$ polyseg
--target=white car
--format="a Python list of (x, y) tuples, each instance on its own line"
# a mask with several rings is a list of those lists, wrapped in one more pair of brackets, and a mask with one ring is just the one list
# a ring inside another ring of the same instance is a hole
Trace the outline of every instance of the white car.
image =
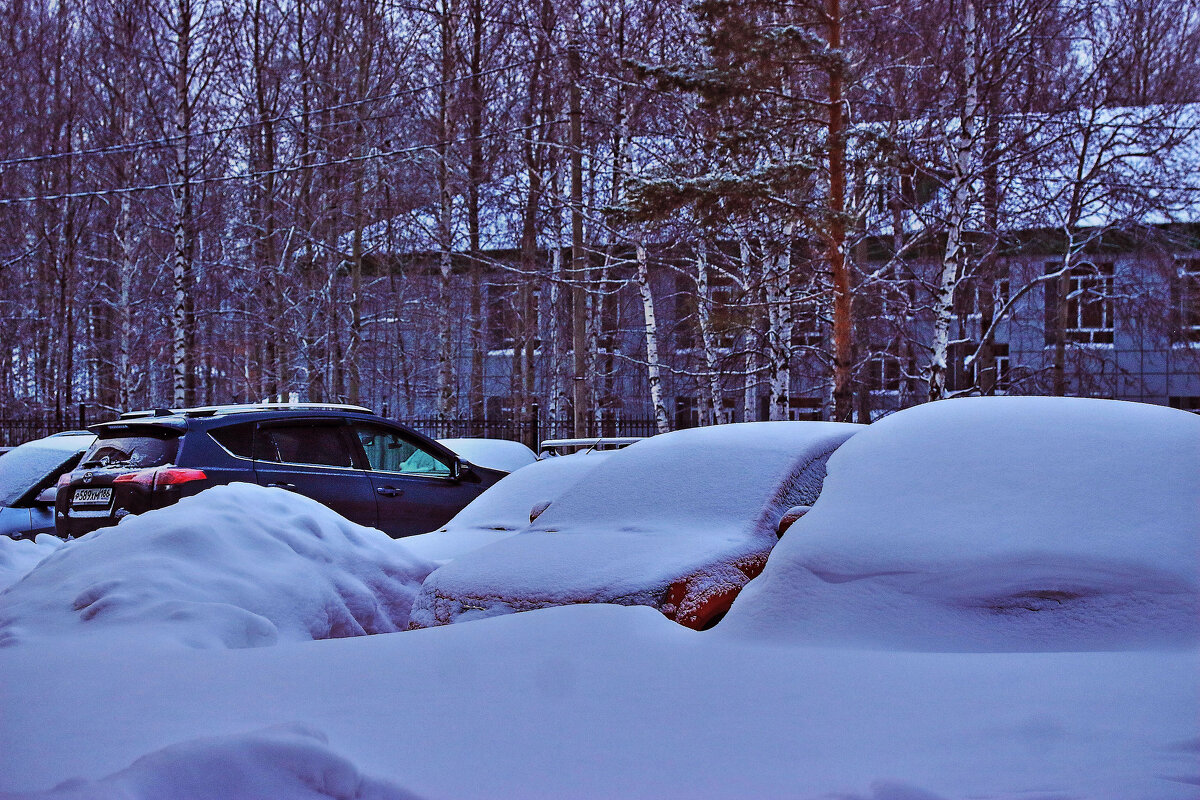
[(31, 538), (43, 533), (54, 533), (54, 508), (57, 479), (77, 464), (84, 453), (96, 439), (94, 434), (84, 431), (72, 431), (57, 434), (23, 444), (4, 454), (0, 461), (0, 534), (14, 538)]
[[(780, 524), (789, 508), (811, 506), (820, 492), (829, 455), (863, 426), (818, 422), (754, 422), (678, 431), (655, 436), (614, 452), (541, 511), (534, 524), (518, 534), (460, 556), (434, 571), (424, 582), (410, 617), (410, 628), (426, 627), (546, 607), (582, 603), (607, 603), (654, 606), (670, 619), (692, 628), (705, 628), (720, 618), (743, 586), (760, 572), (781, 532)], [(522, 470), (497, 484), (499, 488), (526, 470)], [(581, 458), (574, 454), (555, 461)]]

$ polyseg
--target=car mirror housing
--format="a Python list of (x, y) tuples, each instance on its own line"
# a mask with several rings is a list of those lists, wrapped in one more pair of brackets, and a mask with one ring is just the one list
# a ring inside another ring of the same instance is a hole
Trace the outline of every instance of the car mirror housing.
[(777, 528), (777, 535), (781, 538), (788, 529), (798, 520), (811, 510), (811, 506), (805, 505), (797, 505), (791, 507), (784, 513), (779, 522)]
[(40, 505), (52, 505), (55, 503), (58, 491), (57, 486), (50, 486), (43, 490), (35, 497), (34, 502)]

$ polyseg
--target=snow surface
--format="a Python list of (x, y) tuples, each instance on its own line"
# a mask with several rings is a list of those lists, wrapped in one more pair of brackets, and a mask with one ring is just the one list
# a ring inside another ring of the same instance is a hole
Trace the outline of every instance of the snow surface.
[(384, 533), (354, 524), (317, 502), (289, 492), (247, 484), (217, 486), (165, 508), (124, 519), (118, 526), (100, 529), (63, 545), (0, 595), (0, 647), (12, 647), (30, 640), (133, 636), (197, 648), (220, 647), (239, 648), (403, 630), (418, 586), (435, 565), (416, 557)]
[(657, 605), (673, 580), (696, 575), (696, 595), (710, 591), (701, 585), (706, 575), (713, 587), (737, 589), (747, 580), (735, 564), (760, 557), (777, 542), (776, 526), (784, 511), (793, 504), (813, 502), (824, 476), (823, 459), (862, 426), (815, 422), (757, 422), (676, 431), (652, 437), (610, 454), (607, 460), (555, 500), (531, 527), (516, 536), (456, 558), (436, 571), (426, 581), (413, 608), (412, 623), (426, 626), (574, 602), (610, 602)]
[[(1133, 556), (1129, 580), (1157, 581), (1170, 561), (1176, 577), (1194, 582), (1198, 565), (1185, 545), (1173, 556), (1175, 534), (1139, 525), (1144, 547), (1122, 542), (1108, 516), (1127, 505), (1165, 520), (1198, 499), (1194, 470), (1166, 489), (1153, 481), (1189, 459), (1197, 428), (1180, 412), (1118, 404), (1029, 409), (998, 400), (985, 412), (955, 399), (904, 412), (861, 432), (831, 459), (826, 487), (814, 510), (789, 530), (762, 578), (751, 583), (721, 626), (702, 634), (676, 625), (651, 608), (579, 604), (418, 631), (243, 649), (183, 649), (137, 626), (99, 626), (92, 636), (28, 637), (0, 650), (0, 791), (52, 797), (155, 798), (405, 797), (442, 798), (795, 798), (799, 800), (1197, 800), (1200, 777), (1200, 649), (1194, 638), (1126, 640), (1120, 649), (1069, 651), (1084, 643), (1067, 625), (1054, 653), (1040, 640), (1021, 652), (1010, 635), (990, 642), (1005, 652), (940, 651), (943, 612), (937, 602), (913, 602), (903, 635), (889, 638), (864, 614), (844, 618), (867, 632), (832, 645), (800, 636), (807, 604), (871, 600), (843, 590), (872, 580), (806, 583), (808, 591), (788, 593), (780, 583), (806, 537), (823, 537), (833, 549), (829, 561), (850, 568), (908, 557), (907, 566), (979, 564), (981, 584), (990, 579), (990, 560), (972, 561), (970, 550), (1002, 555), (1012, 548), (963, 534), (994, 523), (961, 513), (984, 508), (1018, 517), (986, 494), (1055, 514), (1053, 528), (1030, 510), (1038, 530), (1012, 532), (1013, 539), (1078, 553), (1085, 533), (1058, 533), (1071, 515), (1057, 510), (1039, 477), (1061, 481), (1057, 494), (1070, 500), (1085, 487), (1059, 462), (1080, 457), (1078, 472), (1111, 467), (1103, 484), (1089, 487), (1088, 522), (1097, 522), (1097, 557)], [(852, 520), (852, 488), (877, 530), (847, 528), (845, 548), (812, 521)], [(1012, 475), (979, 451), (1014, 455), (1022, 447), (1029, 457)], [(32, 577), (91, 537), (101, 539), (132, 526), (134, 520), (67, 545)], [(109, 561), (108, 577), (126, 579), (142, 566)], [(279, 495), (280, 516), (294, 515), (303, 497)], [(865, 464), (859, 458), (887, 453), (895, 464)], [(900, 493), (951, 481), (911, 500)], [(1196, 536), (1194, 513), (1178, 538)], [(1159, 617), (1165, 633), (1177, 633), (1171, 617)], [(1073, 571), (1075, 559), (1046, 562)], [(930, 524), (913, 523), (910, 505)], [(216, 637), (223, 620), (208, 618)], [(911, 439), (909, 424), (927, 435)]]
[(452, 438), (437, 440), (443, 445), (472, 464), (487, 468), (511, 472), (537, 461), (537, 455), (528, 447), (522, 443), (505, 440), (480, 438)]
[(1013, 397), (961, 399), (909, 408), (875, 423), (834, 453), (822, 497), (775, 548), (761, 577), (738, 598), (721, 627), (724, 634), (923, 650), (1082, 650), (1194, 645), (1200, 636), (1200, 417), (1165, 407), (1091, 399)]
[(389, 783), (363, 776), (352, 763), (329, 750), (325, 735), (299, 724), (283, 725), (248, 734), (203, 738), (169, 746), (138, 759), (129, 767), (100, 780), (72, 779), (47, 792), (31, 793), (23, 797), (62, 800), (158, 800), (162, 798), (233, 798), (250, 797), (298, 800), (339, 797), (348, 800), (415, 800), (415, 796)]
[(564, 491), (575, 484), (606, 458), (607, 453), (587, 453), (548, 459), (529, 464), (506, 476), (483, 492), (440, 529), (430, 533), (407, 537), (401, 541), (405, 548), (422, 559), (444, 563), (465, 553), (507, 538), (529, 526), (531, 509), (537, 504), (554, 500)]
[[(14, 539), (0, 534), (0, 592), (19, 580), (45, 558), (65, 544), (62, 540), (48, 534), (40, 534), (35, 540), (23, 539)], [(4, 606), (0, 606), (1, 613)]]
[[(0, 791), (42, 791), (74, 776), (93, 782), (171, 744), (194, 742), (189, 754), (216, 778), (222, 771), (200, 738), (236, 736), (296, 722), (326, 735), (329, 749), (364, 773), (427, 798), (599, 798), (761, 798), (907, 800), (1065, 800), (1195, 800), (1200, 779), (1200, 662), (1196, 652), (1040, 653), (909, 653), (776, 645), (690, 631), (647, 608), (589, 605), (556, 608), (413, 632), (232, 651), (149, 648), (126, 632), (106, 647), (61, 641), (0, 651)], [(239, 770), (248, 761), (272, 769), (266, 753), (235, 750), (224, 755)], [(197, 796), (163, 783), (159, 800)], [(276, 798), (289, 795), (228, 791), (221, 798)], [(188, 759), (181, 758), (158, 774), (179, 771)]]

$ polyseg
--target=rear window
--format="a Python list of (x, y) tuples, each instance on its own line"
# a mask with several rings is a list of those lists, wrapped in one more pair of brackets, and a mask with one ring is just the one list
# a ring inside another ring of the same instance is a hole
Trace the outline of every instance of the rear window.
[(97, 440), (84, 456), (81, 467), (117, 467), (124, 466), (142, 468), (159, 466), (174, 462), (178, 447), (178, 437), (172, 433), (163, 435), (126, 435), (108, 438), (103, 436)]

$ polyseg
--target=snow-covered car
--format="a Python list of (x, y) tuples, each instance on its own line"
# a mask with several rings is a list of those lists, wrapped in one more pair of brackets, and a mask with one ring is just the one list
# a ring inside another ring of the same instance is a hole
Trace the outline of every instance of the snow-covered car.
[(0, 535), (16, 538), (31, 538), (43, 533), (53, 533), (55, 529), (53, 513), (57, 479), (75, 466), (96, 438), (94, 434), (84, 431), (69, 431), (22, 444), (0, 457)]
[(514, 471), (486, 490), (437, 531), (404, 538), (403, 543), (408, 550), (427, 560), (444, 563), (463, 554), (507, 538), (530, 526), (532, 514), (539, 508), (543, 508), (605, 460), (607, 453), (595, 452), (552, 458), (534, 462)]
[(778, 546), (762, 575), (737, 599), (721, 628), (724, 632), (808, 644), (942, 652), (982, 652), (1130, 650), (1195, 646), (1200, 640), (1200, 417), (1172, 408), (1107, 400), (1051, 397), (988, 397), (955, 399), (905, 409), (870, 426), (833, 455), (821, 499)]
[(839, 423), (775, 422), (737, 424), (679, 431), (653, 437), (613, 453), (541, 511), (534, 524), (517, 535), (460, 556), (434, 571), (425, 581), (410, 616), (410, 628), (421, 628), (553, 606), (583, 603), (605, 603), (652, 606), (686, 627), (703, 628), (717, 621), (743, 586), (760, 572), (779, 535), (781, 518), (793, 506), (811, 506), (822, 488), (828, 456), (862, 427)]

